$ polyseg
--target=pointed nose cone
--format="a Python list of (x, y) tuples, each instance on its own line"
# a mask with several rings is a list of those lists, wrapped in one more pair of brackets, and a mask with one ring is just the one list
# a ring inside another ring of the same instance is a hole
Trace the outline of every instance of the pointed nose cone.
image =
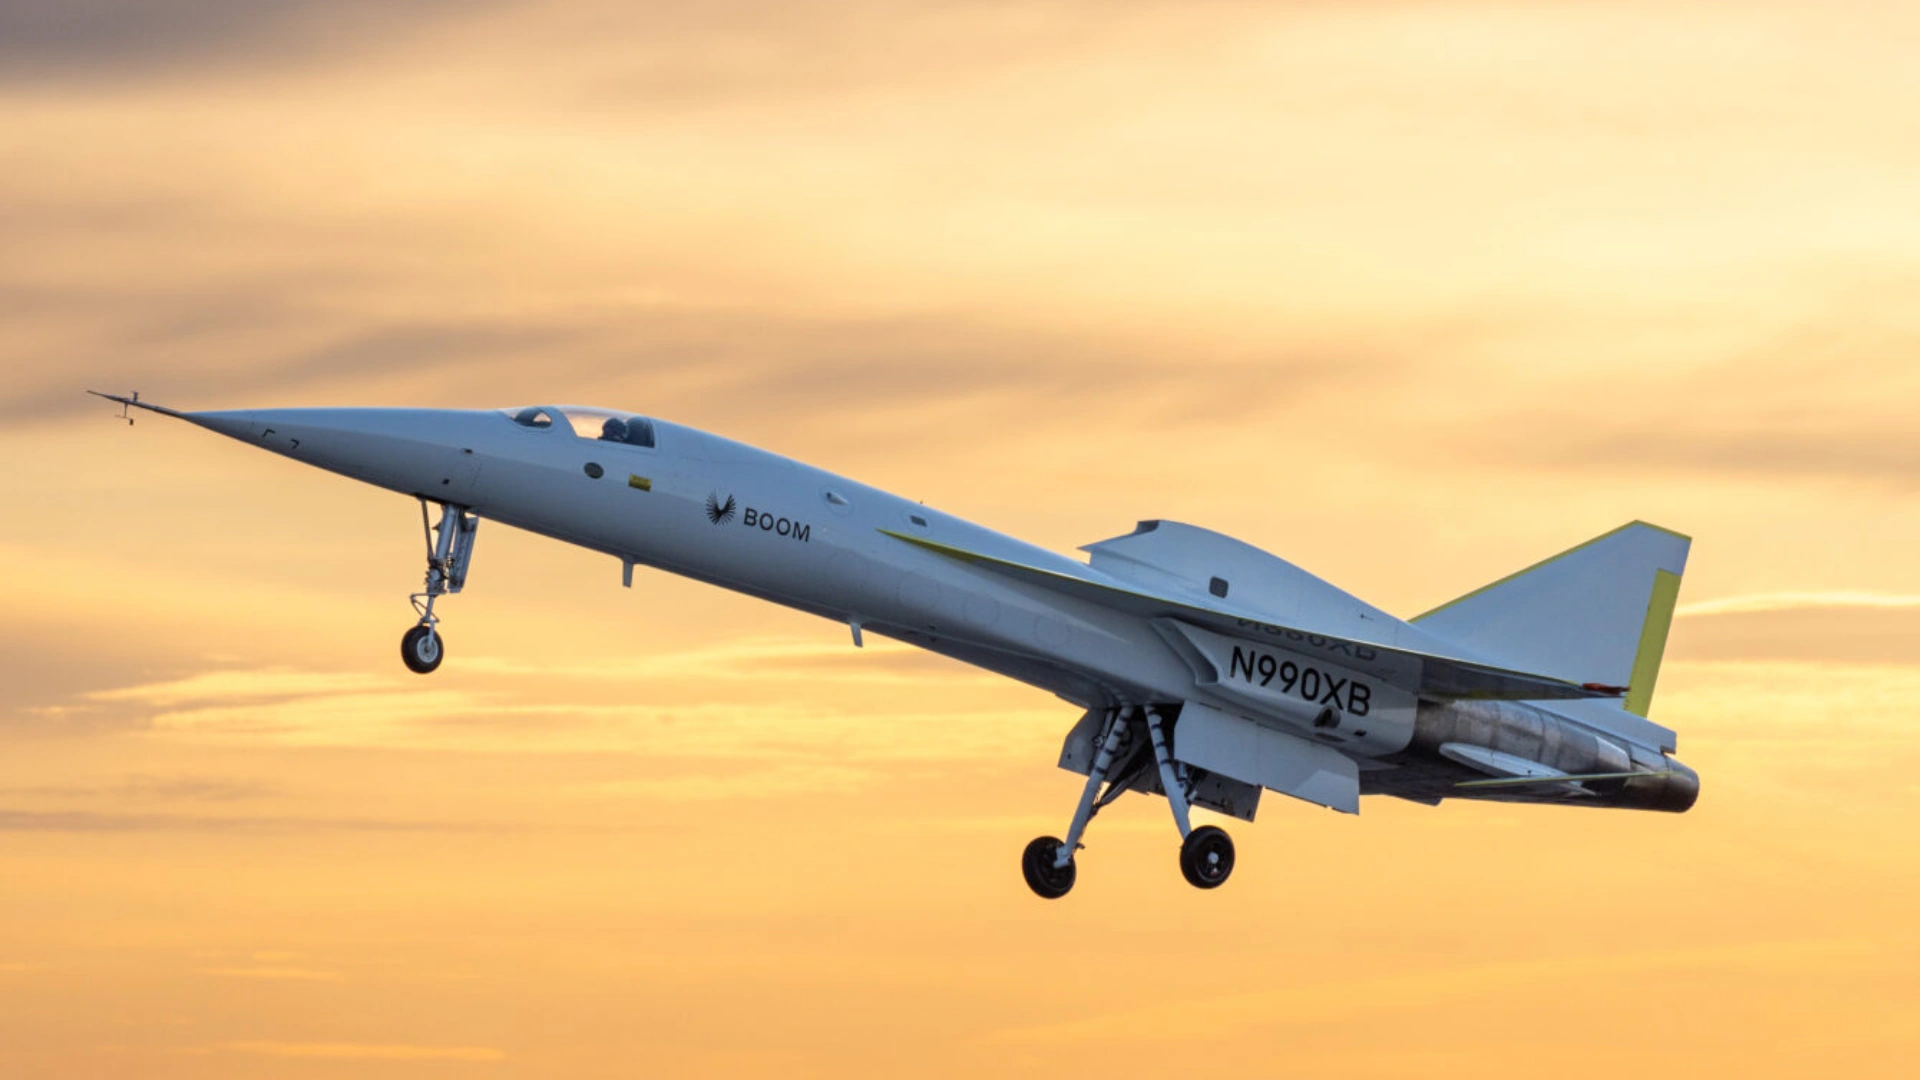
[(252, 442), (257, 440), (261, 429), (253, 411), (230, 410), (226, 411), (203, 411), (182, 414), (184, 418), (199, 426), (233, 438)]
[(179, 414), (194, 424), (294, 460), (403, 493), (446, 499), (472, 499), (481, 459), (475, 448), (483, 444), (487, 432), (505, 423), (497, 413), (452, 410), (349, 408), (298, 408), (195, 412)]

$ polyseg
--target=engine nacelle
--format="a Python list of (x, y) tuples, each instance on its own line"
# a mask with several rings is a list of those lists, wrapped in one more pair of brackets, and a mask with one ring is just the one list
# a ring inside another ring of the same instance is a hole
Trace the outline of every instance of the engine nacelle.
[[(1411, 750), (1491, 771), (1484, 761), (1466, 762), (1457, 747), (1482, 748), (1487, 761), (1512, 759), (1571, 776), (1642, 773), (1617, 779), (1582, 781), (1586, 793), (1579, 804), (1684, 813), (1699, 796), (1698, 774), (1679, 761), (1654, 751), (1618, 744), (1591, 730), (1538, 707), (1518, 702), (1421, 702), (1417, 708)], [(1537, 800), (1547, 792), (1517, 787), (1477, 797)], [(1496, 770), (1514, 775), (1530, 775), (1525, 769)]]

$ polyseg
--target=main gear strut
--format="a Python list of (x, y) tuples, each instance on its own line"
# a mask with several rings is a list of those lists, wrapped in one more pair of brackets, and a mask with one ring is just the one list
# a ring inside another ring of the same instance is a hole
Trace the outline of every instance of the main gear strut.
[[(1233, 844), (1224, 830), (1212, 825), (1192, 828), (1189, 815), (1196, 780), (1190, 767), (1173, 759), (1169, 730), (1173, 718), (1165, 707), (1150, 705), (1143, 708), (1129, 706), (1112, 710), (1096, 743), (1097, 750), (1065, 840), (1047, 836), (1034, 839), (1023, 852), (1023, 873), (1030, 888), (1044, 899), (1058, 899), (1072, 890), (1077, 874), (1075, 859), (1091, 817), (1126, 791), (1149, 769), (1155, 767), (1182, 839), (1180, 863), (1185, 880), (1198, 888), (1211, 889), (1225, 882), (1234, 865)], [(1130, 739), (1133, 722), (1144, 717), (1147, 740)]]

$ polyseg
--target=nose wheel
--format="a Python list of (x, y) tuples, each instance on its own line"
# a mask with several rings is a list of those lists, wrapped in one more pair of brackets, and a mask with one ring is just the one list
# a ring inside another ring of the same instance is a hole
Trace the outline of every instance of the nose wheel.
[(417, 625), (406, 632), (401, 643), (402, 660), (410, 670), (419, 674), (428, 674), (438, 668), (444, 657), (444, 642), (434, 626), (424, 624)]
[(444, 640), (437, 630), (436, 602), (441, 596), (460, 592), (464, 586), (474, 547), (479, 519), (464, 508), (442, 503), (439, 525), (431, 525), (427, 500), (421, 499), (422, 521), (427, 547), (427, 569), (424, 591), (411, 595), (410, 600), (418, 616), (418, 623), (404, 635), (401, 644), (402, 659), (410, 671), (425, 675), (437, 669), (444, 658)]

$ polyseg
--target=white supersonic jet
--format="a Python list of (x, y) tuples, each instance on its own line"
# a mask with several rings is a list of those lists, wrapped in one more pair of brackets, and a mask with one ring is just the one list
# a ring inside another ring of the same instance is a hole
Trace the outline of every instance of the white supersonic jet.
[(1165, 797), (1182, 837), (1179, 863), (1187, 881), (1205, 890), (1226, 881), (1235, 851), (1222, 828), (1189, 824), (1192, 805), (1251, 822), (1264, 790), (1352, 814), (1365, 793), (1435, 805), (1453, 798), (1685, 812), (1698, 796), (1698, 775), (1673, 758), (1675, 733), (1647, 719), (1690, 540), (1652, 525), (1633, 523), (1405, 622), (1256, 547), (1208, 530), (1169, 521), (1143, 521), (1131, 533), (1086, 546), (1087, 562), (1059, 555), (818, 468), (698, 430), (609, 409), (551, 406), (496, 410), (328, 408), (179, 412), (130, 397), (98, 394), (123, 405), (170, 415), (261, 448), (420, 500), (427, 541), (426, 587), (412, 598), (419, 618), (402, 640), (402, 659), (416, 673), (435, 671), (444, 655), (435, 602), (463, 587), (483, 516), (618, 558), (629, 587), (635, 565), (652, 566), (841, 622), (858, 647), (865, 632), (884, 635), (1034, 685), (1085, 711), (1064, 740), (1059, 765), (1087, 778), (1064, 838), (1038, 837), (1024, 850), (1023, 874), (1035, 894), (1056, 899), (1072, 889), (1083, 834), (1095, 814), (1128, 790)]

